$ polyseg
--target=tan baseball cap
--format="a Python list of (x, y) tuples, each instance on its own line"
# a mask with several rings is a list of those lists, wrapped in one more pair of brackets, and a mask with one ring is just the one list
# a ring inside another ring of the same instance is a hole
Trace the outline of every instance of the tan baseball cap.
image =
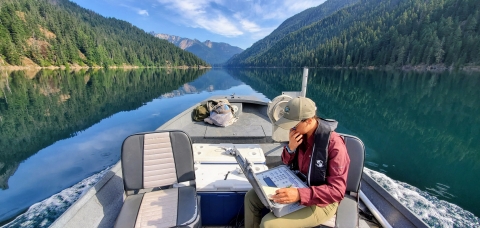
[(316, 108), (315, 104), (311, 99), (304, 97), (298, 97), (289, 101), (285, 107), (283, 116), (274, 124), (284, 129), (288, 130), (292, 128), (297, 125), (300, 121), (316, 116)]

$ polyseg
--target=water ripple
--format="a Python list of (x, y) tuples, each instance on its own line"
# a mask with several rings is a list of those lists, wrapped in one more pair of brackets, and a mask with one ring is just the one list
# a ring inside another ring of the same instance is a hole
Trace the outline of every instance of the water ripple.
[[(364, 171), (367, 174), (389, 192), (392, 196), (409, 209), (427, 224), (432, 227), (446, 228), (449, 227), (480, 227), (480, 219), (470, 212), (454, 204), (441, 200), (430, 194), (415, 187), (402, 182), (390, 179), (389, 177), (381, 173), (365, 168)], [(455, 197), (445, 191), (449, 190), (449, 186), (439, 183), (438, 182), (434, 192), (437, 192), (451, 197)]]
[(24, 213), (20, 215), (12, 221), (1, 227), (2, 228), (14, 228), (19, 227), (34, 228), (48, 227), (70, 207), (75, 202), (96, 183), (98, 182), (111, 167), (108, 168), (83, 180), (69, 188), (65, 189), (58, 193), (38, 203), (34, 204)]

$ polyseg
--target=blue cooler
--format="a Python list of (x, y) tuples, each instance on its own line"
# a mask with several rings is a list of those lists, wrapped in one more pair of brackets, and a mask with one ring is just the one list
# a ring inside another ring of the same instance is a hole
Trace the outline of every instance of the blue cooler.
[[(201, 198), (202, 225), (211, 226), (226, 226), (239, 217), (243, 217), (244, 211), (244, 197), (247, 191), (251, 189), (251, 185), (245, 177), (238, 164), (199, 164), (195, 164), (196, 186), (197, 193)], [(254, 166), (255, 171), (261, 172), (269, 169), (267, 166), (260, 164)]]
[(259, 144), (233, 144), (229, 143), (215, 144), (210, 144), (196, 143), (192, 145), (194, 156), (197, 194), (201, 197), (202, 225), (213, 226), (226, 226), (238, 216), (243, 216), (244, 210), (244, 197), (247, 191), (253, 188), (243, 174), (234, 156), (229, 153), (234, 147), (245, 157), (254, 163), (256, 171), (261, 172), (269, 169), (265, 164), (265, 156)]

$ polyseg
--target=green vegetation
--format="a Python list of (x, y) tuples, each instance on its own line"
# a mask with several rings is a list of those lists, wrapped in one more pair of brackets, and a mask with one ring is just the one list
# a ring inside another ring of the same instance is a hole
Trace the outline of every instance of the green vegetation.
[[(340, 66), (345, 67), (379, 66), (433, 65), (437, 64), (455, 67), (480, 64), (480, 5), (477, 0), (406, 0), (402, 1), (394, 0), (362, 0), (356, 4), (345, 8), (313, 24), (309, 25), (290, 33), (277, 42), (266, 51), (258, 55), (247, 56), (240, 59), (232, 59), (228, 66), (257, 67), (262, 66), (293, 67), (297, 66), (326, 67)], [(248, 49), (243, 53), (251, 53)]]
[(269, 35), (253, 44), (252, 46), (241, 53), (234, 56), (225, 64), (228, 65), (249, 65), (250, 61), (254, 61), (255, 57), (259, 56), (267, 51), (279, 41), (291, 33), (295, 32), (303, 27), (308, 26), (321, 20), (331, 15), (337, 11), (347, 6), (358, 2), (358, 0), (330, 0), (316, 7), (310, 8), (285, 20), (282, 24)]
[[(316, 102), (319, 116), (337, 119), (340, 124), (338, 131), (359, 136), (367, 147), (368, 162), (367, 167), (378, 171), (385, 167), (372, 166), (371, 163), (396, 165), (388, 168), (388, 176), (421, 188), (425, 186), (430, 188), (439, 182), (452, 186), (465, 186), (450, 189), (449, 193), (459, 197), (455, 199), (438, 198), (453, 202), (476, 214), (480, 212), (468, 191), (476, 185), (472, 181), (475, 177), (476, 171), (480, 169), (480, 141), (476, 139), (480, 131), (480, 118), (477, 114), (479, 109), (479, 101), (471, 98), (480, 96), (480, 81), (478, 75), (462, 73), (425, 73), (389, 71), (316, 69), (310, 71), (307, 95)], [(266, 94), (271, 100), (283, 91), (299, 91), (301, 83), (301, 69), (284, 69), (282, 74), (278, 69), (262, 69), (240, 70), (233, 69), (229, 72), (258, 91), (270, 91)], [(458, 174), (452, 176), (452, 170)], [(432, 173), (437, 174), (433, 178)]]
[(2, 0), (0, 4), (0, 64), (2, 64), (2, 59), (12, 65), (23, 65), (22, 58), (27, 57), (40, 66), (68, 66), (72, 64), (107, 67), (127, 65), (165, 67), (188, 66), (207, 66), (207, 63), (190, 53), (182, 50), (167, 41), (158, 39), (127, 22), (111, 18), (105, 18), (94, 12), (83, 8), (67, 0)]
[[(378, 132), (378, 137), (370, 138), (360, 137), (369, 145), (390, 147), (403, 149), (402, 144), (409, 140), (422, 140), (421, 144), (415, 146), (421, 148), (420, 153), (430, 153), (435, 156), (442, 155), (449, 158), (449, 162), (453, 163), (467, 157), (479, 158), (470, 160), (480, 167), (480, 156), (477, 152), (480, 148), (480, 141), (475, 139), (480, 132), (478, 126), (480, 122), (480, 116), (476, 114), (479, 106), (478, 99), (468, 99), (480, 96), (480, 79), (475, 75), (442, 73), (444, 74), (421, 74), (414, 72), (318, 69), (312, 69), (310, 73), (307, 91), (307, 95), (315, 101), (318, 107), (318, 113), (321, 117), (338, 119), (342, 125), (355, 129), (356, 134), (373, 136), (372, 132)], [(299, 91), (303, 76), (300, 68), (295, 69), (229, 69), (229, 73), (251, 86), (257, 91), (262, 91), (270, 100), (279, 95), (283, 91)], [(397, 141), (383, 141), (382, 134), (389, 135), (398, 135)], [(462, 153), (452, 153), (453, 148)], [(468, 122), (473, 124), (464, 126)]]
[[(478, 215), (480, 211), (478, 207), (480, 196), (472, 196), (471, 192), (478, 184), (474, 181), (480, 169), (480, 140), (478, 140), (480, 120), (480, 100), (476, 99), (480, 96), (480, 75), (463, 71), (457, 72), (445, 71), (441, 73), (407, 71), (391, 71), (336, 69), (310, 69), (307, 96), (315, 101), (318, 109), (317, 114), (322, 117), (335, 119), (339, 121), (338, 131), (360, 137), (365, 144), (367, 151), (366, 167), (384, 172), (393, 179), (408, 183), (425, 191), (432, 188), (439, 182), (451, 187), (448, 192), (456, 197), (450, 198), (431, 192), (437, 197), (456, 204)], [(270, 69), (228, 69), (229, 73), (251, 86), (255, 91), (260, 91), (271, 99), (281, 94), (282, 91), (297, 91), (301, 89), (302, 73), (301, 68)]]
[[(42, 71), (37, 74), (34, 79), (29, 79), (22, 70), (13, 72), (7, 77), (0, 80), (0, 176), (5, 174), (21, 162), (56, 141), (70, 137), (77, 132), (85, 129), (105, 118), (119, 112), (137, 109), (147, 102), (173, 90), (177, 89), (185, 83), (190, 82), (206, 72), (205, 70), (145, 69), (132, 71), (114, 70), (93, 70), (70, 73), (66, 71)], [(0, 188), (6, 188), (6, 185), (0, 185)]]

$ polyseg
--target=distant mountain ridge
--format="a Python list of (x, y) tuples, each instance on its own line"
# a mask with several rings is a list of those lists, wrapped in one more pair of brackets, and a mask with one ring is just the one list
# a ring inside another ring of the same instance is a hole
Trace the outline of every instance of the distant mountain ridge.
[(207, 62), (211, 64), (220, 64), (225, 62), (233, 56), (243, 51), (243, 49), (226, 43), (220, 42), (213, 42), (209, 40), (202, 42), (196, 39), (190, 39), (172, 35), (151, 32), (151, 34), (158, 38), (166, 40), (174, 44), (182, 49), (190, 52), (196, 55)]

